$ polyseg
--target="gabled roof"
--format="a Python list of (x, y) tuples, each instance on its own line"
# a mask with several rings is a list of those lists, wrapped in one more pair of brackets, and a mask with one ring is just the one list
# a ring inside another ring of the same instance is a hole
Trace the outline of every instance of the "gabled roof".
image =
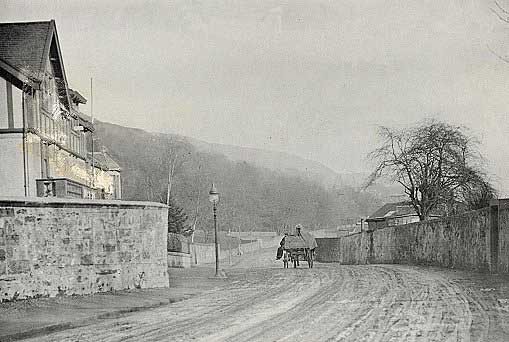
[(17, 70), (26, 74), (25, 70), (34, 73), (36, 77), (39, 77), (38, 73), (44, 68), (44, 57), (47, 53), (54, 28), (54, 21), (44, 21), (42, 22), (29, 22), (7, 23), (0, 23), (0, 58), (6, 63), (13, 67)]
[(35, 72), (39, 72), (44, 66), (44, 59), (45, 53), (48, 49), (54, 25), (54, 21), (40, 21), (38, 22), (12, 23), (0, 23), (0, 59), (7, 63), (19, 71), (26, 69)]
[(27, 78), (32, 81), (40, 82), (42, 80), (46, 66), (46, 59), (49, 57), (54, 70), (61, 99), (68, 109), (70, 109), (70, 100), (66, 76), (57, 33), (55, 21), (28, 22), (0, 23), (0, 67), (4, 69), (13, 76), (23, 81), (23, 77)]
[(416, 216), (417, 214), (412, 206), (410, 202), (398, 202), (394, 203), (387, 203), (377, 210), (366, 219), (366, 221), (383, 220), (390, 217), (403, 216)]
[(77, 91), (70, 88), (69, 87), (70, 96), (73, 103), (80, 104), (86, 104), (88, 100)]
[[(121, 169), (120, 165), (109, 156), (106, 152), (102, 151), (103, 152), (97, 152), (97, 151), (93, 153), (94, 158), (94, 162), (95, 162), (97, 166), (99, 166), (104, 169), (111, 171), (121, 171)], [(88, 154), (88, 158), (91, 159), (92, 155), (91, 151)]]

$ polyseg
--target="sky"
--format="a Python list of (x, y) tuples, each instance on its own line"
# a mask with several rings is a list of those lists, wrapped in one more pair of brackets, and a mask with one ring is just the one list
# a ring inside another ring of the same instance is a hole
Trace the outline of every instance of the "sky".
[[(377, 145), (376, 129), (379, 125), (405, 127), (428, 117), (467, 127), (479, 138), (489, 171), (501, 195), (509, 196), (509, 99), (508, 93), (509, 65), (496, 56), (509, 56), (509, 24), (504, 24), (492, 13), (495, 3), (490, 0), (455, 0), (443, 1), (421, 0), (340, 0), (267, 0), (139, 1), (121, 0), (99, 1), (45, 1), (2, 0), (1, 22), (55, 19), (69, 85), (89, 99), (91, 76), (94, 90), (94, 116), (101, 120), (156, 132), (178, 133), (210, 142), (282, 151), (320, 162), (338, 172), (368, 172), (372, 165), (365, 155)], [(499, 1), (503, 5), (509, 6), (509, 1)], [(89, 104), (82, 111), (89, 113)]]

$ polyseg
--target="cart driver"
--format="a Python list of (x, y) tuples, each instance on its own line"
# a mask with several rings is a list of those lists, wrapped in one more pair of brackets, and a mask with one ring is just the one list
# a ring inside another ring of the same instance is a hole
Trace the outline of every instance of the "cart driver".
[(285, 231), (283, 239), (280, 242), (280, 246), (278, 248), (276, 258), (277, 260), (281, 258), (283, 256), (284, 252), (285, 239), (288, 234)]
[(298, 236), (302, 236), (302, 230), (303, 226), (301, 224), (297, 224), (295, 227), (296, 235)]

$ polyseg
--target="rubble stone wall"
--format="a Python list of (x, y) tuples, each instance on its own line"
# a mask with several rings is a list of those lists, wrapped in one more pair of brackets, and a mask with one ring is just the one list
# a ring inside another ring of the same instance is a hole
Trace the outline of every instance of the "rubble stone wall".
[(444, 267), (467, 269), (481, 271), (489, 271), (489, 242), (487, 238), (490, 225), (489, 208), (440, 219), (413, 223), (376, 230), (365, 235), (373, 235), (372, 257), (370, 262), (377, 263), (390, 263), (432, 265)]
[[(215, 244), (196, 243), (192, 243), (190, 247), (192, 259), (192, 264), (200, 264), (211, 263), (215, 261)], [(220, 247), (218, 244), (218, 248)]]
[(498, 246), (497, 255), (498, 263), (497, 267), (499, 272), (509, 274), (509, 203), (505, 201), (499, 205), (498, 214)]
[(0, 198), (0, 302), (31, 297), (83, 294), (133, 288), (164, 287), (168, 286), (167, 259), (167, 207), (158, 203), (142, 202), (57, 199), (52, 198)]
[[(326, 238), (317, 238), (318, 248), (318, 261), (329, 262), (340, 262), (346, 264), (386, 263), (431, 265), (480, 271), (490, 271), (490, 244), (489, 237), (490, 223), (490, 207), (446, 218), (397, 226), (388, 227), (372, 231), (368, 231), (343, 237), (330, 239)], [(507, 235), (503, 236), (507, 243), (500, 240), (499, 265), (499, 270), (504, 269), (505, 265), (501, 265), (501, 259), (507, 260), (509, 256), (509, 209), (500, 213), (501, 221), (507, 222)]]
[(192, 259), (192, 255), (189, 253), (176, 252), (168, 251), (167, 256), (168, 267), (173, 268), (189, 268), (191, 267)]

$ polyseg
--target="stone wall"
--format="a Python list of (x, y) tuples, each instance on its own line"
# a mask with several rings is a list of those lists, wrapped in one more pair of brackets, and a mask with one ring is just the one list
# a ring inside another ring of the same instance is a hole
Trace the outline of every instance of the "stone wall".
[[(318, 247), (317, 260), (324, 262), (339, 262), (347, 264), (386, 263), (431, 265), (482, 271), (490, 271), (490, 239), (491, 215), (490, 208), (470, 212), (460, 215), (440, 219), (389, 227), (333, 239), (317, 238)], [(509, 232), (509, 209), (500, 209), (500, 222), (507, 222), (506, 226), (500, 228), (499, 253), (499, 271), (507, 271), (507, 265), (509, 254)]]
[(168, 233), (168, 244), (167, 248), (168, 252), (190, 253), (190, 245), (189, 238), (186, 237), (181, 234), (173, 233)]
[(192, 259), (192, 255), (188, 253), (176, 252), (168, 251), (167, 256), (168, 267), (173, 268), (189, 268), (191, 267)]
[[(247, 243), (242, 243), (240, 246), (240, 251), (238, 246), (230, 249), (221, 249), (221, 245), (218, 243), (219, 260), (225, 260), (236, 257), (242, 254), (255, 252), (261, 249), (268, 248), (274, 248), (274, 257), (276, 254), (276, 250), (282, 237), (276, 237), (269, 239), (259, 239), (255, 241)], [(198, 264), (215, 263), (215, 245), (212, 243), (196, 243), (196, 242), (189, 245), (192, 264)]]
[(317, 261), (324, 262), (341, 262), (341, 238), (334, 237), (332, 238), (318, 237), (314, 239), (317, 241), (316, 256)]
[(498, 248), (496, 253), (498, 262), (497, 268), (499, 272), (509, 274), (509, 200), (500, 201), (498, 208), (498, 214), (496, 219), (499, 227), (498, 232)]
[(190, 245), (191, 256), (193, 264), (201, 264), (210, 263), (215, 261), (215, 244), (198, 243), (194, 243)]
[(489, 270), (487, 251), (488, 247), (487, 232), (489, 228), (489, 208), (481, 210), (469, 212), (461, 215), (449, 217), (442, 219), (384, 228), (366, 234), (366, 238), (373, 237), (373, 244), (370, 262), (381, 263), (426, 264), (446, 267), (479, 270)]
[[(262, 240), (257, 240), (255, 241), (241, 244), (240, 247), (242, 253), (249, 253), (262, 249)], [(238, 250), (239, 249), (232, 249), (234, 252)]]
[(32, 297), (96, 293), (121, 289), (155, 287), (168, 287), (167, 258), (167, 207), (158, 203), (139, 202), (58, 199), (49, 198), (0, 198), (0, 301), (5, 301)]
[(317, 261), (322, 262), (339, 262), (345, 264), (363, 264), (367, 263), (369, 250), (369, 238), (363, 233), (356, 233), (344, 237), (328, 238), (316, 238), (317, 245), (316, 252)]
[(280, 243), (283, 237), (281, 236), (277, 236), (275, 237), (264, 239), (266, 238), (257, 240), (258, 244), (259, 244), (260, 248), (275, 248), (279, 247)]

